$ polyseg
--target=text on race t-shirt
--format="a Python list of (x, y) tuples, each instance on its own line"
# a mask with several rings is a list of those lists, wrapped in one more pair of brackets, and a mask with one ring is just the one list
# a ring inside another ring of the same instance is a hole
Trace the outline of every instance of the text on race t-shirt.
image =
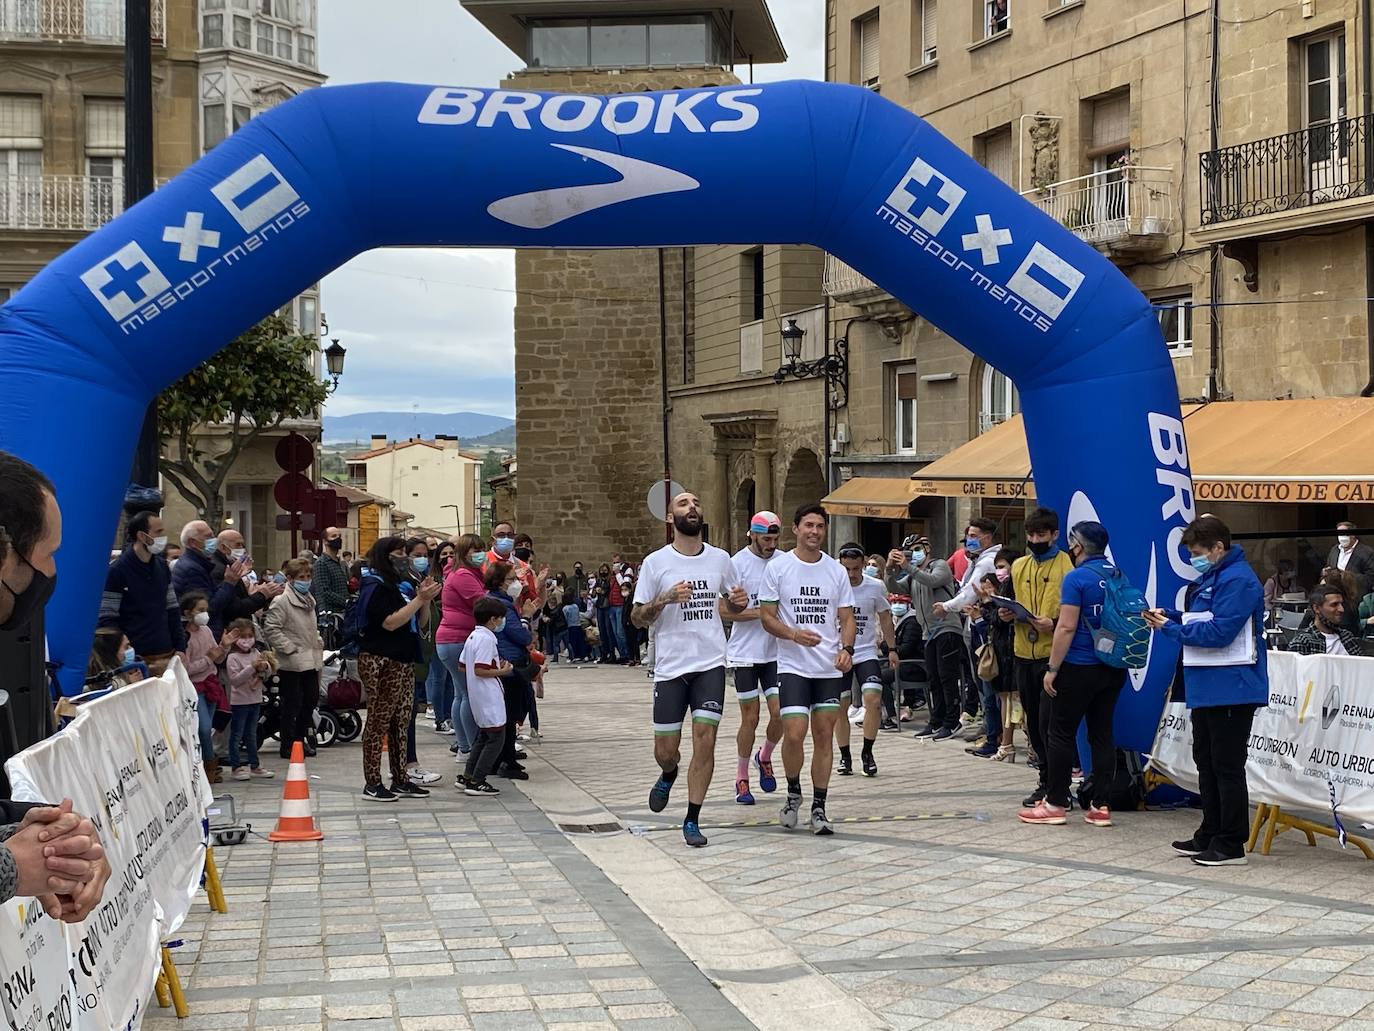
[(838, 613), (841, 608), (854, 608), (854, 598), (847, 572), (834, 557), (823, 554), (813, 563), (802, 562), (793, 552), (777, 553), (769, 563), (760, 597), (761, 604), (776, 604), (779, 620), (788, 628), (817, 633), (822, 640), (813, 648), (784, 638), (778, 641), (778, 671), (814, 678), (831, 678), (841, 676), (833, 664), (841, 646)]
[(687, 556), (668, 544), (647, 557), (642, 565), (633, 604), (648, 604), (676, 585), (684, 582), (691, 585), (693, 597), (686, 603), (671, 603), (664, 608), (655, 623), (655, 681), (662, 681), (723, 666), (726, 660), (726, 637), (717, 606), (719, 598), (739, 583), (728, 553), (711, 545), (703, 545), (699, 554)]
[[(730, 666), (747, 666), (776, 661), (777, 640), (765, 630), (761, 619), (732, 623), (728, 649), (728, 657)], [(759, 595), (770, 560), (764, 560), (747, 547), (732, 556), (732, 564), (740, 583), (749, 595), (749, 608), (758, 609)]]

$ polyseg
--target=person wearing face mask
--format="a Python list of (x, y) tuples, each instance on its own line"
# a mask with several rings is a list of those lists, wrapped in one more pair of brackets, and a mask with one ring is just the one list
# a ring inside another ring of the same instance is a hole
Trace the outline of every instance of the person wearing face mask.
[[(439, 782), (441, 775), (419, 766), (417, 749), (416, 718), (426, 705), (430, 662), (435, 656), (434, 636), (441, 618), (440, 605), (441, 588), (426, 605), (423, 619), (417, 617), (413, 624), (420, 646), (420, 656), (414, 667), (414, 696), (409, 719), (406, 750), (406, 776), (411, 783), (422, 787)], [(428, 582), (441, 582), (436, 576), (432, 578), (428, 538), (412, 537), (406, 541), (406, 574), (400, 582), (403, 597), (408, 600), (414, 597), (419, 587)]]
[[(984, 577), (978, 588), (982, 603), (970, 615), (971, 634), (979, 660), (975, 673), (981, 685), (981, 702), (984, 719), (981, 737), (965, 752), (979, 758), (992, 758), (1001, 761), (1014, 761), (1015, 753), (1011, 742), (1018, 716), (1012, 703), (1014, 679), (1013, 627), (999, 618), (998, 607), (991, 599), (1001, 597), (1014, 600), (1011, 574), (1013, 562), (1021, 556), (1014, 551), (1004, 547), (998, 554), (994, 573)], [(983, 661), (984, 648), (990, 648), (996, 669), (989, 678), (982, 675), (989, 665)]]
[(528, 780), (528, 774), (519, 762), (515, 747), (517, 727), (528, 715), (528, 690), (532, 668), (529, 653), (532, 635), (520, 616), (517, 601), (524, 589), (511, 562), (499, 562), (488, 565), (483, 578), (488, 597), (502, 603), (506, 610), (506, 623), (496, 632), (498, 653), (501, 660), (511, 665), (512, 671), (501, 678), (504, 694), (507, 720), (504, 746), (497, 760), (497, 774), (511, 779)]
[(161, 676), (173, 656), (184, 651), (186, 642), (180, 607), (171, 582), (171, 574), (161, 556), (168, 541), (161, 518), (156, 513), (145, 511), (136, 514), (127, 521), (126, 533), (127, 546), (108, 570), (100, 607), (99, 626), (118, 627), (127, 636), (154, 676)]
[(894, 670), (898, 663), (891, 608), (885, 587), (877, 575), (876, 567), (867, 566), (862, 550), (857, 544), (845, 544), (838, 550), (838, 558), (847, 575), (853, 597), (853, 611), (856, 627), (852, 669), (845, 675), (846, 688), (841, 692), (842, 713), (836, 724), (835, 739), (840, 755), (837, 773), (842, 776), (852, 775), (850, 718), (843, 711), (846, 701), (858, 705), (863, 735), (861, 762), (863, 775), (875, 777), (878, 771), (873, 751), (881, 721), (882, 665), (878, 649), (880, 639), (887, 647), (887, 662)]
[(911, 599), (912, 613), (924, 629), (926, 674), (928, 679), (929, 723), (914, 737), (939, 741), (951, 739), (959, 726), (959, 683), (963, 667), (964, 631), (957, 609), (946, 610), (937, 600), (951, 598), (956, 592), (949, 563), (933, 556), (928, 538), (922, 536), (913, 541), (914, 551), (894, 550), (889, 554), (887, 584), (889, 592), (908, 595)]
[(242, 571), (229, 601), (224, 607), (222, 618), (226, 624), (238, 619), (250, 618), (268, 607), (273, 599), (285, 592), (285, 584), (272, 581), (270, 577), (261, 582), (249, 583), (253, 576), (253, 559), (247, 554), (242, 535), (235, 529), (230, 528), (221, 531), (217, 537), (218, 543), (213, 555), (215, 580), (228, 580), (235, 565)]
[(466, 762), (471, 747), (478, 741), (479, 731), (472, 714), (462, 653), (463, 646), (475, 628), (474, 606), (486, 593), (482, 570), (486, 555), (486, 545), (482, 538), (473, 534), (465, 534), (457, 539), (453, 560), (442, 586), (442, 616), (436, 635), (436, 652), (451, 676), (454, 691), (451, 718), (455, 739), (454, 748), (460, 762)]
[(886, 732), (900, 732), (902, 723), (912, 721), (912, 709), (921, 705), (916, 688), (907, 688), (903, 684), (924, 679), (924, 646), (923, 629), (919, 620), (914, 617), (910, 598), (903, 594), (892, 594), (890, 598), (891, 613), (894, 624), (894, 649), (898, 661), (882, 668), (884, 716), (878, 730)]
[(486, 553), (484, 565), (489, 565), (496, 562), (510, 562), (516, 546), (516, 534), (512, 523), (504, 520), (493, 525), (490, 550)]
[(200, 592), (191, 592), (181, 599), (181, 608), (187, 634), (186, 671), (196, 690), (198, 706), (198, 727), (202, 758), (207, 779), (213, 784), (222, 782), (222, 772), (212, 744), (215, 715), (221, 711), (228, 715), (232, 712), (229, 699), (218, 677), (218, 666), (226, 661), (227, 654), (209, 627), (208, 599)]
[(264, 677), (270, 675), (273, 668), (272, 661), (258, 650), (256, 628), (252, 620), (240, 619), (234, 621), (226, 631), (224, 644), (228, 653), (225, 660), (232, 714), (228, 740), (228, 757), (234, 780), (242, 781), (254, 778), (272, 778), (274, 773), (261, 767), (258, 753), (257, 730), (264, 694)]
[[(1193, 729), (1193, 754), (1198, 770), (1203, 813), (1201, 824), (1190, 838), (1172, 843), (1175, 851), (1202, 866), (1245, 865), (1249, 820), (1248, 788), (1245, 769), (1254, 710), (1268, 703), (1267, 650), (1263, 632), (1265, 609), (1263, 589), (1239, 545), (1233, 544), (1229, 527), (1214, 516), (1201, 516), (1185, 527), (1181, 540), (1199, 577), (1185, 591), (1185, 612), (1157, 609), (1146, 612), (1146, 620), (1155, 631), (1182, 646), (1182, 686)], [(1314, 601), (1320, 623), (1317, 630), (1338, 637), (1339, 614)], [(1323, 642), (1321, 653), (1331, 651)]]
[(1356, 598), (1374, 588), (1374, 549), (1360, 541), (1355, 535), (1355, 524), (1344, 520), (1337, 527), (1337, 543), (1330, 551), (1323, 574), (1332, 569), (1348, 572), (1356, 577)]
[(263, 636), (277, 657), (281, 707), (279, 736), (281, 757), (289, 760), (294, 741), (302, 741), (307, 757), (316, 753), (311, 715), (319, 697), (319, 676), (323, 666), (323, 642), (319, 633), (315, 599), (311, 590), (312, 570), (309, 562), (300, 558), (287, 561), (283, 570), (287, 579), (287, 590), (272, 600), (263, 622)]
[(207, 523), (199, 519), (185, 524), (179, 536), (183, 547), (183, 556), (172, 571), (172, 585), (179, 601), (183, 601), (189, 594), (202, 594), (208, 599), (209, 627), (217, 638), (223, 633), (226, 609), (235, 596), (238, 583), (247, 570), (246, 563), (231, 563), (217, 582), (214, 558), (219, 542)]
[(349, 571), (341, 556), (343, 541), (340, 528), (330, 526), (324, 531), (322, 553), (312, 569), (311, 592), (320, 611), (342, 613), (347, 604)]

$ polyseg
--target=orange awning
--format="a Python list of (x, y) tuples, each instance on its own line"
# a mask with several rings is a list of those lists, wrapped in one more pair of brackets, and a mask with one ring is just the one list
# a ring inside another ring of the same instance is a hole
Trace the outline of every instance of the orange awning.
[[(1374, 503), (1374, 398), (1340, 398), (1231, 402), (1184, 406), (1184, 422), (1197, 502)], [(971, 497), (1010, 500), (1035, 497), (1022, 421), (1019, 414), (933, 462), (912, 477), (915, 496)]]
[(906, 519), (909, 515), (909, 505), (914, 496), (912, 480), (903, 478), (853, 477), (824, 498), (822, 502), (830, 514), (871, 518)]

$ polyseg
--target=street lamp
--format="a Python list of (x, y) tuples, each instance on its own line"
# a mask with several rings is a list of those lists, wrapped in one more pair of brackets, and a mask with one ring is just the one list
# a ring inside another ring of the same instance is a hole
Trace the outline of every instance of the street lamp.
[(836, 391), (836, 402), (834, 407), (843, 407), (847, 402), (849, 382), (848, 357), (848, 340), (842, 337), (836, 340), (834, 352), (809, 361), (803, 361), (801, 357), (805, 332), (794, 319), (788, 319), (787, 324), (781, 331), (783, 352), (785, 361), (773, 374), (775, 384), (781, 384), (789, 377), (801, 380), (823, 377)]
[(440, 506), (441, 510), (453, 508), (456, 526), (456, 533), (462, 534), (462, 529), (461, 506), (457, 504), (445, 504)]
[(327, 370), (332, 382), (330, 393), (337, 390), (339, 380), (343, 372), (346, 354), (346, 349), (340, 345), (338, 338), (333, 338), (330, 346), (324, 351), (326, 362)]

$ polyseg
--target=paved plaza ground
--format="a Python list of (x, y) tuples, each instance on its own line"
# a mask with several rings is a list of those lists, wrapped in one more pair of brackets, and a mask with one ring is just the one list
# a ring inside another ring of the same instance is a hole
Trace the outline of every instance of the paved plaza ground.
[[(145, 1026), (156, 1029), (325, 1028), (347, 1031), (492, 1031), (529, 1028), (744, 1029), (864, 1028), (1055, 1031), (1105, 1027), (1225, 1031), (1245, 1028), (1374, 1029), (1374, 866), (1323, 838), (1315, 849), (1290, 832), (1248, 867), (1204, 870), (1172, 854), (1167, 843), (1192, 833), (1194, 812), (1120, 814), (1111, 829), (1023, 827), (1014, 816), (1035, 775), (1025, 768), (968, 757), (962, 744), (879, 735), (879, 778), (834, 778), (829, 798), (837, 836), (827, 839), (776, 827), (779, 794), (742, 808), (732, 801), (737, 713), (731, 700), (717, 746), (717, 777), (701, 819), (710, 847), (689, 850), (677, 830), (685, 803), (685, 774), (666, 813), (651, 814), (650, 686), (641, 669), (553, 667), (542, 709), (544, 741), (529, 746), (531, 779), (517, 786), (499, 778), (500, 798), (471, 799), (454, 790), (449, 738), (419, 729), (420, 760), (445, 775), (430, 799), (382, 805), (361, 800), (360, 744), (335, 745), (308, 764), (323, 843), (272, 846), (260, 837), (216, 850), (230, 905), (226, 915), (197, 902), (175, 952), (192, 1010), (185, 1022), (155, 1011)], [(272, 829), (282, 780), (224, 784), (257, 833)]]

